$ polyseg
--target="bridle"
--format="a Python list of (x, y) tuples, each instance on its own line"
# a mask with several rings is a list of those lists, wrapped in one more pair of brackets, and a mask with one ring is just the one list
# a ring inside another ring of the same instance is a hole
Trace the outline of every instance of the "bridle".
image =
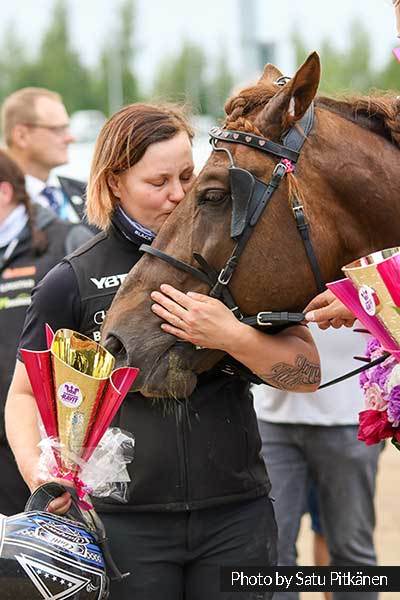
[[(286, 174), (294, 171), (303, 145), (314, 124), (314, 106), (312, 103), (298, 124), (287, 131), (281, 138), (281, 143), (274, 142), (266, 138), (245, 132), (213, 127), (210, 132), (210, 142), (214, 151), (224, 151), (230, 160), (229, 175), (232, 203), (231, 238), (235, 240), (234, 249), (219, 273), (211, 267), (203, 256), (197, 253), (192, 254), (200, 269), (146, 244), (140, 245), (140, 250), (160, 259), (206, 283), (210, 288), (209, 296), (222, 300), (238, 319), (251, 326), (280, 329), (304, 320), (304, 313), (262, 311), (253, 316), (244, 316), (235, 302), (228, 286), (234, 273), (247, 242), (254, 228)], [(217, 146), (218, 141), (243, 145), (259, 150), (279, 159), (267, 184), (257, 178), (249, 171), (236, 166), (229, 148)], [(296, 196), (292, 194), (290, 201), (295, 222), (303, 243), (309, 263), (313, 273), (318, 293), (325, 289), (318, 262), (310, 237), (309, 225), (306, 219), (303, 206)], [(347, 379), (383, 362), (389, 354), (384, 355), (354, 370), (321, 385), (319, 389), (325, 388)], [(281, 86), (289, 79), (282, 77), (276, 83)], [(264, 383), (260, 378), (256, 383)], [(227, 373), (234, 374), (228, 368)]]
[[(300, 322), (304, 319), (304, 313), (262, 311), (253, 316), (244, 316), (235, 301), (228, 287), (242, 254), (255, 226), (271, 200), (287, 172), (293, 172), (303, 145), (314, 124), (314, 107), (312, 103), (298, 124), (290, 129), (282, 136), (280, 144), (263, 137), (245, 132), (213, 127), (210, 132), (210, 142), (214, 151), (223, 151), (229, 156), (229, 175), (232, 203), (231, 238), (236, 242), (232, 252), (219, 274), (200, 253), (192, 253), (200, 268), (195, 267), (146, 244), (140, 246), (141, 251), (163, 260), (178, 269), (184, 271), (207, 284), (210, 288), (209, 296), (222, 300), (238, 319), (249, 325), (262, 327), (267, 326), (281, 327)], [(244, 145), (279, 158), (268, 184), (257, 178), (249, 171), (236, 166), (229, 148), (217, 146), (219, 141)], [(318, 262), (310, 239), (309, 228), (302, 205), (294, 195), (291, 199), (291, 206), (297, 227), (302, 239), (311, 268), (313, 272), (318, 292), (323, 291), (324, 286)]]

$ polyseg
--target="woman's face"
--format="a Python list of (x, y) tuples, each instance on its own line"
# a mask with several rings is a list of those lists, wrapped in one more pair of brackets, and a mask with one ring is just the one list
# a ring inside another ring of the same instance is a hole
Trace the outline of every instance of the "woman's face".
[(17, 207), (17, 203), (14, 202), (14, 190), (12, 184), (6, 181), (0, 181), (0, 224), (2, 224), (16, 207)]
[(157, 233), (168, 216), (185, 196), (194, 182), (194, 165), (190, 140), (186, 132), (180, 132), (171, 139), (151, 144), (140, 161), (132, 167), (121, 174), (116, 176), (110, 182), (114, 195), (120, 199), (120, 203), (124, 211), (132, 218)]

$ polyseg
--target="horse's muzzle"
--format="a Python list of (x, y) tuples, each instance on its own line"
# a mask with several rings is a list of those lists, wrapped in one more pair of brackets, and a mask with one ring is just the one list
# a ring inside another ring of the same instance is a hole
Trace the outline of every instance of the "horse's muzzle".
[(122, 366), (126, 366), (128, 363), (128, 358), (127, 351), (122, 341), (118, 337), (111, 333), (109, 333), (102, 345), (114, 356), (118, 367)]

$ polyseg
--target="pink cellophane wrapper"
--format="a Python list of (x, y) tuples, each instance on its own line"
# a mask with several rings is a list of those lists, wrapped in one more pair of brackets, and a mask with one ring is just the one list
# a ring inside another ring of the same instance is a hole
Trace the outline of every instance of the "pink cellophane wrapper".
[(328, 283), (327, 286), (334, 294), (354, 315), (371, 334), (381, 343), (382, 347), (393, 355), (398, 360), (400, 360), (400, 348), (376, 316), (371, 316), (367, 314), (360, 303), (359, 298), (358, 291), (350, 280), (346, 278), (334, 282)]
[(138, 369), (130, 367), (124, 367), (114, 370), (110, 377), (108, 389), (106, 393), (107, 398), (107, 402), (103, 402), (100, 406), (97, 412), (89, 435), (85, 444), (85, 449), (82, 456), (83, 460), (89, 460), (96, 447), (118, 410), (138, 373)]
[[(80, 499), (84, 501), (86, 494), (98, 497), (108, 497), (123, 503), (128, 501), (128, 489), (130, 478), (126, 466), (133, 460), (135, 441), (132, 435), (117, 428), (109, 427), (105, 432), (91, 455), (90, 460), (86, 461), (72, 453), (68, 456), (68, 461), (77, 465), (78, 469), (71, 473), (64, 473), (64, 478), (74, 483)], [(39, 466), (39, 478), (44, 481), (54, 477), (59, 477), (59, 469), (54, 457), (60, 455), (62, 450), (60, 443), (56, 439), (44, 437), (39, 444), (41, 451)], [(91, 505), (87, 504), (81, 508), (90, 509)]]
[[(86, 491), (86, 484), (81, 479), (82, 472), (93, 472), (86, 466), (99, 445), (104, 444), (102, 438), (106, 436), (109, 425), (120, 407), (139, 371), (135, 368), (129, 367), (123, 367), (111, 372), (108, 378), (99, 381), (95, 397), (87, 396), (93, 400), (93, 411), (87, 424), (87, 428), (84, 435), (84, 443), (79, 452), (75, 452), (68, 448), (74, 448), (74, 443), (68, 444), (60, 443), (59, 428), (59, 420), (57, 411), (58, 403), (56, 377), (54, 370), (57, 366), (52, 357), (52, 352), (50, 348), (45, 351), (37, 351), (21, 350), (22, 355), (38, 408), (47, 439), (42, 445), (42, 449), (48, 453), (50, 449), (53, 454), (53, 461), (47, 460), (49, 467), (49, 475), (56, 477), (70, 478), (81, 492)], [(52, 345), (54, 339), (60, 332), (54, 334), (49, 326), (46, 326), (46, 338), (48, 346)], [(113, 452), (102, 452), (102, 469), (107, 464), (106, 456), (108, 453), (110, 463), (117, 464), (112, 456)], [(116, 439), (125, 440), (125, 448), (129, 448), (125, 438), (114, 435), (113, 442), (115, 448)], [(68, 377), (73, 377), (74, 370), (71, 366)], [(65, 424), (65, 405), (61, 406)], [(75, 333), (68, 330), (64, 330), (67, 336)], [(54, 461), (57, 466), (57, 472), (54, 471)], [(73, 428), (68, 441), (74, 434)], [(91, 390), (88, 384), (87, 390)]]

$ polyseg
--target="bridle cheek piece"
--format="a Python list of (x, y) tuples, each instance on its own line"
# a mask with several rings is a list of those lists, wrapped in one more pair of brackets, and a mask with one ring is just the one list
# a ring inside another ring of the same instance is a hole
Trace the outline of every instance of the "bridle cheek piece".
[[(236, 317), (246, 324), (257, 327), (273, 326), (280, 327), (304, 321), (304, 313), (296, 313), (263, 311), (253, 316), (244, 316), (237, 305), (228, 287), (242, 254), (254, 228), (286, 174), (293, 173), (302, 147), (313, 125), (314, 119), (314, 108), (312, 103), (297, 127), (293, 127), (283, 136), (281, 145), (263, 137), (245, 132), (213, 127), (210, 132), (210, 142), (214, 151), (227, 153), (229, 160), (229, 177), (232, 203), (231, 238), (236, 242), (233, 250), (220, 272), (216, 271), (201, 254), (193, 253), (193, 257), (200, 268), (195, 267), (146, 244), (140, 246), (141, 251), (161, 259), (178, 269), (182, 270), (208, 284), (210, 288), (210, 296), (221, 300), (233, 313)], [(217, 146), (219, 141), (244, 145), (280, 158), (267, 184), (257, 178), (249, 171), (236, 166), (230, 150), (224, 146)], [(293, 213), (319, 292), (325, 288), (318, 263), (309, 234), (309, 226), (306, 220), (303, 207), (295, 196), (291, 200)]]

